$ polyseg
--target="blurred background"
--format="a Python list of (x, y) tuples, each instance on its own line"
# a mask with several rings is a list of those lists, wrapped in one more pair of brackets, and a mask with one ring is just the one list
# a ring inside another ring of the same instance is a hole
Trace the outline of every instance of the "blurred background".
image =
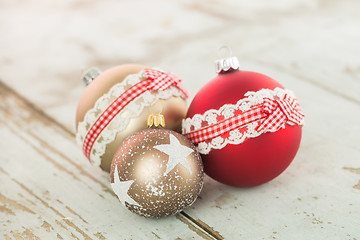
[[(258, 0), (254, 1), (238, 0), (153, 1), (137, 0), (107, 1), (83, 0), (48, 1), (42, 0), (0, 0), (0, 79), (73, 131), (75, 108), (84, 86), (80, 79), (83, 72), (92, 66), (96, 66), (104, 70), (118, 64), (137, 63), (173, 72), (182, 78), (185, 86), (190, 92), (190, 100), (203, 85), (215, 76), (213, 61), (218, 58), (218, 50), (223, 44), (231, 47), (233, 55), (238, 57), (243, 69), (261, 72), (269, 75), (296, 92), (297, 85), (281, 74), (287, 73), (295, 77), (296, 81), (303, 81), (329, 89), (337, 94), (344, 95), (356, 102), (360, 102), (359, 88), (360, 66), (359, 60), (360, 50), (360, 20), (358, 13), (360, 2), (355, 0), (338, 1), (324, 0)], [(349, 73), (346, 79), (342, 77), (344, 72)]]

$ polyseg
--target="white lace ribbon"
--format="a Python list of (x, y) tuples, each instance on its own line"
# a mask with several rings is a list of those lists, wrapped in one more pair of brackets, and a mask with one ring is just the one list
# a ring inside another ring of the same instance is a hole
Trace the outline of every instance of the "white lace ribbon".
[[(96, 140), (93, 145), (90, 155), (90, 160), (94, 165), (99, 166), (101, 163), (101, 157), (105, 152), (107, 144), (113, 142), (117, 134), (127, 128), (130, 120), (138, 117), (142, 113), (144, 108), (156, 103), (157, 100), (162, 99), (168, 99), (172, 97), (179, 97), (186, 98), (183, 92), (174, 86), (172, 86), (162, 91), (147, 91), (141, 94), (132, 101), (121, 110), (102, 131), (100, 136)], [(128, 89), (146, 78), (143, 71), (139, 72), (141, 73), (128, 75), (123, 81), (114, 85), (110, 90), (97, 100), (93, 108), (88, 111), (85, 116), (83, 121), (78, 124), (76, 136), (77, 143), (82, 146), (85, 138), (91, 126), (95, 123), (97, 119), (110, 105), (113, 101)]]
[[(203, 115), (197, 114), (190, 118), (183, 120), (182, 127), (183, 134), (189, 138), (197, 147), (198, 151), (202, 154), (208, 154), (213, 149), (222, 149), (228, 144), (239, 144), (243, 142), (248, 138), (254, 138), (266, 132), (273, 132), (285, 127), (285, 124), (294, 125), (302, 125), (304, 121), (304, 117), (294, 95), (291, 91), (278, 88), (273, 89), (275, 90), (265, 89), (254, 92), (247, 92), (244, 98), (240, 99), (236, 104), (225, 104), (219, 109), (213, 109), (206, 111)], [(273, 105), (276, 115), (269, 115), (268, 111), (264, 110), (264, 106), (267, 106), (269, 102)], [(282, 110), (278, 103), (292, 103), (287, 105)], [(261, 123), (266, 123), (270, 120), (270, 124), (265, 124), (266, 127), (259, 127)], [(290, 114), (283, 114), (284, 110)], [(290, 118), (295, 115), (296, 119)]]

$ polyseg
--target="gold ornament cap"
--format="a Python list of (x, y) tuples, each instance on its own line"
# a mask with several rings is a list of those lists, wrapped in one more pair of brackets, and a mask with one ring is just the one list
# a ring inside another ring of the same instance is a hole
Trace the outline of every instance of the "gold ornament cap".
[(152, 105), (149, 106), (149, 109), (151, 113), (148, 117), (147, 121), (147, 125), (149, 128), (153, 127), (157, 127), (162, 126), (160, 127), (165, 127), (165, 120), (164, 115), (162, 115), (163, 108), (163, 104), (161, 100), (160, 99), (161, 108), (160, 112), (158, 114), (154, 114), (151, 109)]
[(154, 126), (155, 127), (160, 127), (158, 126), (165, 127), (165, 120), (164, 116), (160, 113), (158, 114), (150, 114), (148, 117), (147, 121), (147, 125), (149, 128)]

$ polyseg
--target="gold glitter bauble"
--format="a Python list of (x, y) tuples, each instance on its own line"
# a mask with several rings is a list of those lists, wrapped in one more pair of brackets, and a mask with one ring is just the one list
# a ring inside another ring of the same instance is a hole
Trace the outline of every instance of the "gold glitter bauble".
[[(115, 117), (96, 140), (89, 156), (87, 156), (94, 165), (99, 165), (104, 170), (109, 172), (112, 159), (116, 151), (120, 145), (127, 137), (136, 132), (147, 128), (146, 121), (149, 114), (149, 105), (152, 105), (152, 111), (160, 112), (164, 115), (166, 122), (166, 128), (179, 132), (181, 131), (181, 120), (185, 117), (187, 108), (186, 101), (184, 96), (174, 94), (167, 89), (167, 92), (161, 91), (147, 91), (132, 101), (119, 113)], [(77, 108), (76, 117), (77, 141), (83, 145), (86, 134), (91, 128), (94, 122), (115, 99), (137, 83), (144, 80), (142, 73), (144, 70), (149, 68), (141, 65), (133, 64), (124, 64), (107, 70), (96, 76), (90, 84), (86, 88), (81, 97)], [(161, 104), (157, 103), (161, 100)]]
[(188, 139), (182, 135), (170, 130), (158, 128), (139, 131), (125, 140), (116, 153), (111, 164), (111, 184), (114, 191), (122, 203), (132, 212), (148, 217), (161, 217), (176, 214), (192, 204), (197, 198), (203, 186), (203, 165), (199, 154), (192, 143)]

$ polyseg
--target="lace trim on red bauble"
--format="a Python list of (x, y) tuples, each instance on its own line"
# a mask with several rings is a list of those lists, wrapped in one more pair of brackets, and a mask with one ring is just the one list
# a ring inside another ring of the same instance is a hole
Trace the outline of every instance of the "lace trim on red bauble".
[(190, 139), (197, 146), (198, 150), (201, 154), (208, 154), (213, 149), (221, 149), (228, 144), (239, 144), (243, 142), (248, 138), (254, 138), (266, 132), (274, 132), (285, 127), (286, 124), (291, 125), (303, 125), (304, 121), (304, 115), (297, 100), (291, 91), (278, 88), (273, 90), (267, 89), (262, 89), (256, 92), (247, 92), (244, 98), (239, 100), (236, 104), (225, 104), (219, 110), (213, 109), (206, 111), (203, 115), (197, 114), (190, 118), (183, 120), (182, 130), (184, 135)]

